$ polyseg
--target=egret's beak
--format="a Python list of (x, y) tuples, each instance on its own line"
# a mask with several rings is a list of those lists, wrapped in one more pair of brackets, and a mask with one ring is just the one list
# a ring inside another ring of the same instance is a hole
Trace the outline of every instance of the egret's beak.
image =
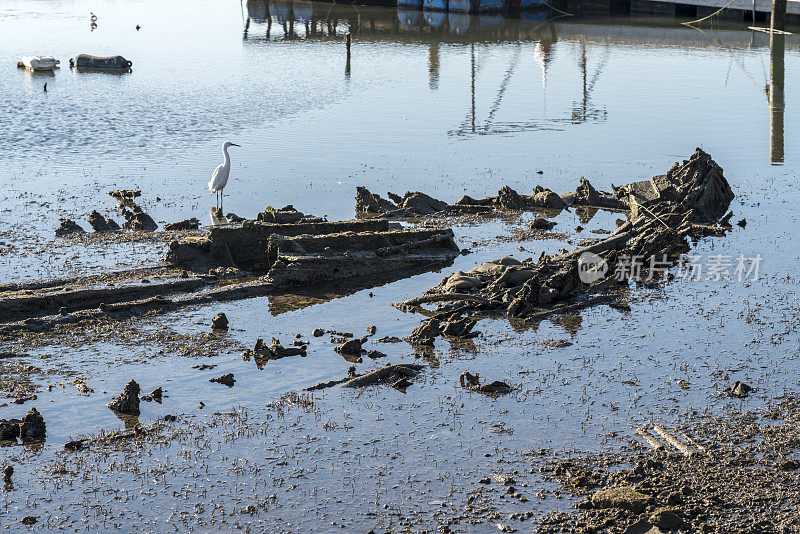
[(242, 146), (237, 144), (230, 142), (232, 143), (228, 143), (232, 146), (236, 146), (238, 147)]

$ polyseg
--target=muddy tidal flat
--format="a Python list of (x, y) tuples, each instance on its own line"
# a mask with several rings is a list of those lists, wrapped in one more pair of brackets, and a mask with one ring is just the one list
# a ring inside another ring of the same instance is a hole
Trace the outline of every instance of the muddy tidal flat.
[[(544, 6), (511, 18), (311, 2), (6, 0), (0, 7), (0, 116), (5, 132), (0, 175), (0, 532), (648, 532), (800, 532), (800, 352), (797, 109), (800, 40), (792, 33), (775, 37), (722, 18), (695, 29), (674, 17), (605, 15), (565, 3), (567, 15)], [(123, 70), (72, 68), (68, 60), (80, 54), (124, 56), (133, 65)], [(220, 210), (206, 185), (231, 140), (229, 178)], [(14, 64), (32, 54), (52, 55), (62, 62), (53, 72), (31, 72)]]

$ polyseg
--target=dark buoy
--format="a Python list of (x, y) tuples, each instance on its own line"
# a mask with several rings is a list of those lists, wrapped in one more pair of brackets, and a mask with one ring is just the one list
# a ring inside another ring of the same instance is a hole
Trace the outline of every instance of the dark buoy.
[(47, 92), (47, 83), (45, 82), (43, 87), (43, 91), (46, 92)]

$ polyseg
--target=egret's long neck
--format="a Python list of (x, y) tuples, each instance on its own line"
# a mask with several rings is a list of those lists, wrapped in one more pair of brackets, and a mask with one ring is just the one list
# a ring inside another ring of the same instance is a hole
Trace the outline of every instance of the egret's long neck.
[(230, 157), (227, 150), (227, 147), (223, 147), (222, 151), (223, 151), (224, 160), (224, 164), (227, 166), (231, 165), (230, 164)]

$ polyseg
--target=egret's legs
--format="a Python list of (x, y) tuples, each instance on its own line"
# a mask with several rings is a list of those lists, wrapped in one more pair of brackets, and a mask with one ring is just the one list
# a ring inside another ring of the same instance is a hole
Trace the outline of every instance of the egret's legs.
[(220, 207), (219, 209), (221, 215), (223, 211), (223, 190), (220, 190)]

